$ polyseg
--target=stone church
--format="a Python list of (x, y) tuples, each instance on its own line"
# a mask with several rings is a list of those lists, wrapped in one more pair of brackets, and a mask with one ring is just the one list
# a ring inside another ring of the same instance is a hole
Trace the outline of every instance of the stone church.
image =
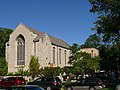
[(38, 57), (40, 65), (40, 67), (60, 67), (69, 66), (68, 62), (69, 60), (69, 58), (68, 58), (70, 54), (69, 45), (65, 41), (52, 36), (46, 33), (40, 32), (29, 27), (24, 25), (25, 24), (20, 23), (12, 33), (10, 36), (9, 40), (6, 44), (6, 59), (8, 63), (8, 72), (17, 72), (19, 67), (22, 66), (26, 67), (23, 69), (26, 70), (29, 68), (29, 63), (32, 55)]

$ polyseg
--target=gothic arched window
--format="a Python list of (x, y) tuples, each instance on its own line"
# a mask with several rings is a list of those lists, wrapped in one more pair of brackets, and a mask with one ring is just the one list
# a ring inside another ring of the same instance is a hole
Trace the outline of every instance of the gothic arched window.
[(17, 39), (17, 65), (25, 65), (25, 40), (23, 36), (21, 34)]

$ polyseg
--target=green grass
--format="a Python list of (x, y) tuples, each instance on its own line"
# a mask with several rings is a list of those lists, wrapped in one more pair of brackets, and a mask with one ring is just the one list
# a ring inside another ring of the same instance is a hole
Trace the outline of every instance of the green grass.
[(114, 90), (116, 89), (110, 88), (104, 88), (101, 90)]
[(104, 88), (101, 90), (111, 90), (108, 88)]

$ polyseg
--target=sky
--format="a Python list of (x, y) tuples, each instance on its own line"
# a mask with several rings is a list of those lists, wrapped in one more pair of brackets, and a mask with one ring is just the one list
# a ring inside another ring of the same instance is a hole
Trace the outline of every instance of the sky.
[(48, 34), (61, 39), (65, 41), (69, 44), (72, 45), (73, 43), (77, 43), (79, 45), (83, 44), (89, 36), (94, 34), (96, 32), (91, 30), (95, 25), (93, 23), (96, 21), (97, 15), (94, 14), (89, 12), (89, 11), (91, 7), (90, 2), (89, 4), (88, 0), (0, 0), (0, 27), (5, 28), (9, 28), (15, 30), (18, 24), (22, 22), (25, 25), (41, 32), (43, 32), (48, 33)]

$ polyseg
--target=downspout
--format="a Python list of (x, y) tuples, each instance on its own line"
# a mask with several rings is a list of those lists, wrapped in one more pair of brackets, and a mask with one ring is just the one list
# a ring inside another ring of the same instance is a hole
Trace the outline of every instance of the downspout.
[(57, 67), (58, 65), (58, 46), (57, 48)]
[(34, 42), (34, 56), (36, 56), (36, 42)]

